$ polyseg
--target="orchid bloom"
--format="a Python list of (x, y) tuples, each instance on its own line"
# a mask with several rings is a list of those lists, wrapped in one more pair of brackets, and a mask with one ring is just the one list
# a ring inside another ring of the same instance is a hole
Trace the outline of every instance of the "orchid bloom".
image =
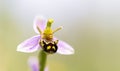
[[(35, 57), (30, 57), (28, 60), (28, 64), (31, 70), (32, 71), (39, 71), (39, 66), (40, 68), (39, 63), (39, 62), (37, 58)], [(48, 68), (46, 66), (45, 71), (48, 71)]]
[(21, 52), (30, 53), (34, 52), (40, 49), (41, 47), (45, 52), (50, 53), (51, 53), (51, 54), (56, 52), (60, 54), (66, 54), (64, 55), (74, 54), (74, 50), (70, 45), (65, 42), (60, 40), (53, 36), (54, 33), (59, 30), (63, 28), (62, 27), (58, 27), (58, 28), (54, 30), (51, 28), (52, 22), (53, 24), (53, 19), (48, 19), (48, 20), (42, 17), (37, 16), (34, 21), (33, 27), (35, 31), (38, 35), (32, 37), (24, 41), (20, 44), (17, 46), (17, 51)]

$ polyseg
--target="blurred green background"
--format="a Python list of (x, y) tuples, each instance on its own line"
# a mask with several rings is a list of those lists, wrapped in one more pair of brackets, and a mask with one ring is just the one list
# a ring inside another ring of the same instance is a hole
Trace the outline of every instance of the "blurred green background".
[(65, 28), (56, 33), (55, 34), (56, 37), (67, 42), (71, 45), (72, 45), (75, 50), (75, 54), (67, 56), (58, 54), (50, 55), (48, 57), (47, 61), (47, 65), (49, 69), (49, 71), (120, 71), (120, 1), (118, 0), (0, 0), (0, 71), (30, 71), (30, 69), (28, 66), (27, 61), (30, 56), (37, 56), (38, 52), (28, 54), (22, 53), (16, 51), (17, 45), (24, 40), (36, 34), (33, 29), (33, 20), (36, 15), (41, 15), (46, 17), (47, 18), (53, 18), (55, 21), (53, 25), (53, 29), (61, 25)]

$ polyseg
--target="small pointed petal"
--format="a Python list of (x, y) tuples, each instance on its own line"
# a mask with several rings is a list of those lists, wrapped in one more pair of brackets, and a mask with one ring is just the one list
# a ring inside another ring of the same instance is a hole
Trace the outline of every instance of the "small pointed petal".
[[(39, 63), (39, 62), (37, 58), (35, 57), (30, 57), (28, 60), (28, 64), (30, 67), (32, 71), (39, 71), (39, 66), (40, 68)], [(46, 66), (45, 71), (48, 71), (48, 67), (47, 68)]]
[(45, 69), (45, 71), (49, 71), (47, 66)]
[(74, 54), (74, 49), (71, 47), (73, 46), (71, 46), (65, 42), (60, 40), (59, 39), (57, 46), (58, 44), (58, 48), (57, 53), (67, 55)]
[(17, 46), (17, 51), (22, 52), (29, 53), (37, 51), (40, 47), (39, 44), (39, 42), (40, 38), (41, 40), (40, 35), (36, 35), (38, 36), (34, 36), (22, 42), (22, 43)]
[(38, 59), (35, 57), (30, 57), (28, 60), (28, 64), (32, 71), (39, 71)]
[(45, 29), (47, 21), (44, 17), (38, 16), (36, 16), (34, 20), (34, 22), (33, 27), (36, 33), (40, 33), (37, 28), (37, 27), (42, 31)]

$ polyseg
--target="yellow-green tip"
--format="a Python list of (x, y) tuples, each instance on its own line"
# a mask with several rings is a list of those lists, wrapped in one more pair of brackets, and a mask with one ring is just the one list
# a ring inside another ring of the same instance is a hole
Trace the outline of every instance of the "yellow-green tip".
[(46, 28), (50, 28), (52, 23), (55, 21), (52, 19), (48, 19), (47, 25)]
[(48, 22), (52, 24), (54, 21), (52, 18), (47, 20), (49, 21)]

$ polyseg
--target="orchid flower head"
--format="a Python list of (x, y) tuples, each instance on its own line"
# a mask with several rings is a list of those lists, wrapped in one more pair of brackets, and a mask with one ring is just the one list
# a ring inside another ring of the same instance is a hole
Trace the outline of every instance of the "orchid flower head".
[(17, 51), (22, 52), (29, 53), (34, 52), (42, 48), (46, 53), (50, 53), (50, 54), (54, 53), (58, 52), (56, 53), (68, 55), (70, 54), (74, 54), (74, 49), (67, 43), (61, 40), (60, 40), (55, 37), (54, 38), (54, 33), (63, 28), (61, 26), (57, 28), (54, 30), (51, 28), (54, 21), (53, 19), (48, 19), (48, 20), (42, 17), (38, 16), (36, 16), (34, 20), (34, 22), (33, 27), (35, 31), (38, 35), (36, 35), (24, 41), (17, 46)]

